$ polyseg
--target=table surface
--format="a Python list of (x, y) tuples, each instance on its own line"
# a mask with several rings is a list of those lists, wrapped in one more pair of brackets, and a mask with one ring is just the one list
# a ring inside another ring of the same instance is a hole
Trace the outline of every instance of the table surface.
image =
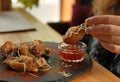
[[(27, 42), (32, 41), (36, 39), (39, 39), (43, 41), (57, 42), (61, 42), (62, 40), (62, 36), (54, 30), (49, 26), (45, 24), (42, 23), (25, 11), (26, 10), (21, 9), (16, 10), (25, 18), (34, 26), (35, 26), (36, 30), (37, 31), (30, 31), (22, 32), (8, 33), (4, 33), (0, 34), (0, 45), (4, 43), (4, 42), (8, 40), (12, 41), (16, 43), (23, 42)], [(120, 82), (120, 79), (106, 69), (95, 61), (93, 59), (93, 66), (90, 71), (89, 71), (78, 78), (75, 79), (70, 82)]]

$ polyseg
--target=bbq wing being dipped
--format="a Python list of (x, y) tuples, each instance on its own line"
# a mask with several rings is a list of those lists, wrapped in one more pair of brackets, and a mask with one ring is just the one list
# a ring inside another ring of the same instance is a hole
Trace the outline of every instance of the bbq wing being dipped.
[(90, 25), (85, 22), (86, 23), (83, 23), (78, 26), (74, 26), (68, 29), (64, 37), (63, 38), (64, 42), (68, 44), (72, 44), (73, 45), (80, 41), (84, 36), (86, 34), (88, 34), (87, 29), (89, 26), (93, 26), (91, 25)]
[[(18, 45), (16, 45), (10, 41), (5, 42), (0, 48), (0, 53), (2, 53), (2, 54), (6, 59), (2, 62), (5, 64), (9, 66), (13, 69), (18, 71), (22, 71), (26, 72), (24, 71), (31, 72), (38, 72), (39, 70), (39, 69), (43, 71), (46, 71), (50, 69), (51, 67), (47, 64), (46, 60), (41, 56), (47, 54), (51, 51), (50, 50), (48, 47), (47, 49), (45, 45), (42, 41), (38, 40), (35, 40), (31, 43), (22, 43)], [(12, 51), (12, 56), (11, 54)]]
[(79, 27), (81, 26), (76, 26), (69, 28), (66, 33), (64, 37), (63, 38), (64, 42), (68, 44), (75, 44), (81, 40), (85, 34), (85, 30), (82, 28)]

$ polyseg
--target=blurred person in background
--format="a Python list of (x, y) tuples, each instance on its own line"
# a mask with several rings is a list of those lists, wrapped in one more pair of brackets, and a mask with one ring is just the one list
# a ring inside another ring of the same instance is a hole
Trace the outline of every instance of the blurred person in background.
[(85, 19), (89, 17), (91, 14), (92, 6), (91, 8), (92, 4), (92, 0), (75, 0), (76, 2), (72, 7), (72, 18), (70, 22), (70, 26), (75, 26), (79, 25), (84, 22), (85, 22)]
[[(95, 16), (95, 19), (93, 16), (93, 18), (94, 22), (90, 22), (92, 18), (90, 20), (90, 18), (85, 21), (89, 23), (89, 24), (96, 25), (95, 27), (100, 28), (95, 30), (94, 30), (95, 28), (92, 30), (96, 31), (96, 34), (94, 33), (89, 33), (93, 36), (97, 38), (92, 38), (92, 39), (89, 44), (88, 46), (92, 46), (90, 47), (91, 49), (89, 53), (91, 56), (92, 57), (105, 67), (119, 77), (120, 77), (120, 55), (117, 54), (120, 54), (120, 47), (117, 48), (119, 48), (119, 52), (114, 50), (113, 48), (116, 45), (119, 45), (117, 43), (119, 39), (118, 38), (119, 36), (116, 36), (116, 33), (119, 33), (120, 36), (120, 16), (119, 17), (120, 13), (120, 5), (119, 7), (120, 0), (94, 0), (93, 3), (92, 7), (93, 9), (93, 13)], [(107, 44), (112, 45), (110, 44), (115, 44), (115, 45), (106, 47), (106, 46)], [(97, 33), (101, 32), (104, 34), (97, 34)], [(106, 31), (103, 29), (108, 28)], [(113, 28), (112, 30), (108, 30), (112, 28)], [(105, 34), (108, 34), (107, 37)], [(98, 23), (98, 24), (95, 23), (99, 22)], [(106, 44), (104, 42), (108, 43)], [(98, 14), (98, 17), (96, 17), (97, 16)], [(114, 16), (111, 15), (116, 15)], [(117, 29), (118, 27), (119, 29)], [(101, 41), (102, 39), (102, 43)], [(112, 49), (110, 48), (112, 47)], [(115, 41), (117, 42), (114, 42)]]

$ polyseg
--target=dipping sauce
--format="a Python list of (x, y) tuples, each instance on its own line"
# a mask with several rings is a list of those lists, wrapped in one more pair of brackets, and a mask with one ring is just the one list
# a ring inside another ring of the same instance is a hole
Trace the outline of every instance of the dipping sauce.
[(84, 59), (86, 48), (86, 44), (82, 42), (77, 43), (79, 44), (73, 45), (67, 44), (63, 42), (59, 44), (60, 54), (61, 59), (65, 61), (72, 62), (80, 62)]

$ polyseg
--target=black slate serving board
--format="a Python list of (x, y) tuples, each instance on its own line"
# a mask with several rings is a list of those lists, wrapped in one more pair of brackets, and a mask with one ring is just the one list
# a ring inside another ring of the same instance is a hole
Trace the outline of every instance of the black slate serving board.
[[(33, 74), (37, 76), (33, 76), (27, 73), (23, 73), (13, 70), (6, 66), (2, 64), (2, 62), (0, 64), (0, 82), (2, 81), (5, 82), (69, 82), (69, 81), (81, 76), (83, 74), (87, 72), (91, 69), (92, 65), (92, 61), (90, 57), (86, 54), (84, 60), (82, 62), (74, 63), (66, 63), (72, 65), (72, 67), (70, 67), (66, 68), (61, 65), (62, 62), (65, 62), (61, 60), (59, 55), (60, 55), (59, 51), (57, 47), (57, 43), (53, 42), (45, 42), (46, 46), (52, 49), (52, 52), (46, 56), (45, 57), (49, 65), (52, 67), (51, 70), (50, 70), (46, 72), (41, 72), (35, 73)], [(69, 77), (60, 76), (62, 75), (61, 74), (57, 72), (62, 72), (60, 71), (65, 71), (70, 73), (73, 74)], [(2, 59), (2, 58), (0, 55), (1, 61)]]

